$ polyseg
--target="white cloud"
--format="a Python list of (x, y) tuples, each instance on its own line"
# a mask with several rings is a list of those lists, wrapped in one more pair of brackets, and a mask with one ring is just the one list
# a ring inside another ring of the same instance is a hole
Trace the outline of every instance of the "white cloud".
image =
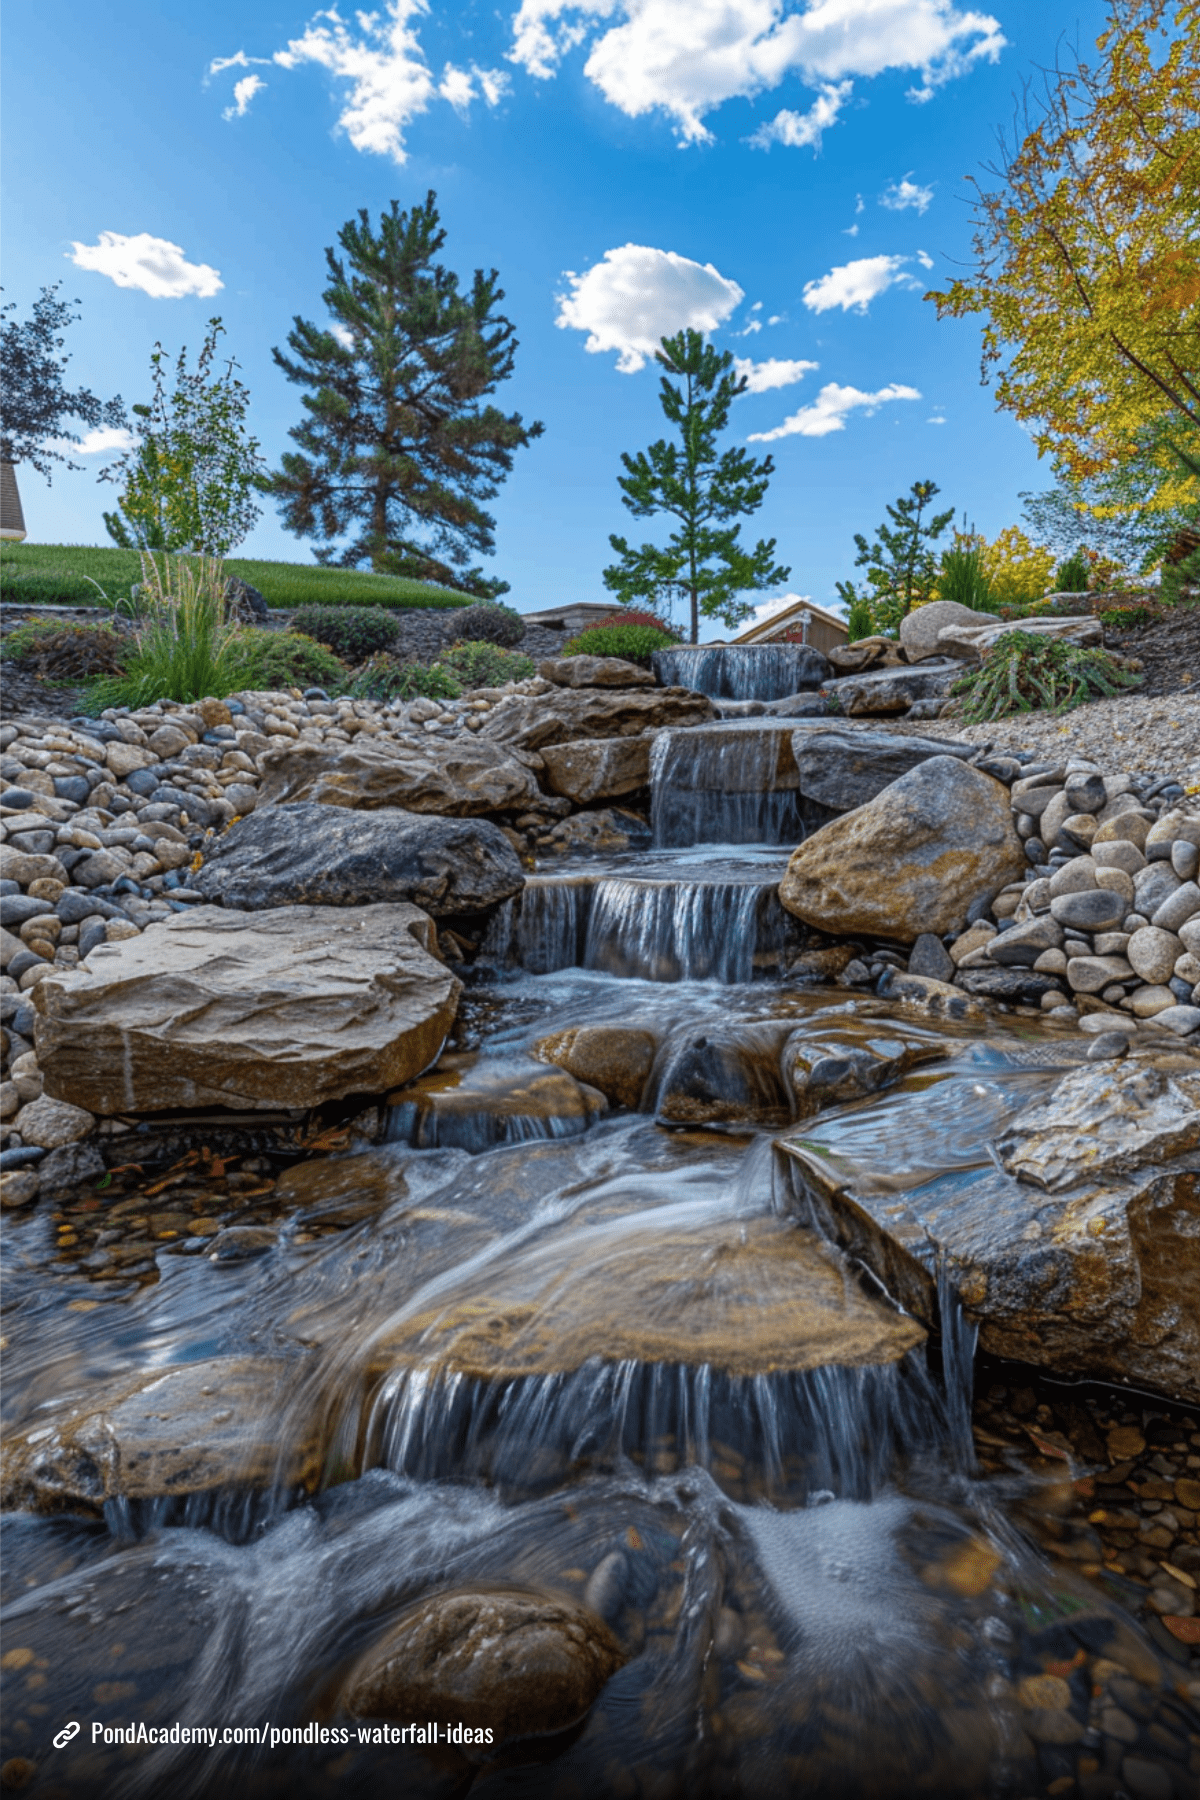
[(764, 623), (796, 604), (812, 604), (811, 596), (798, 594), (790, 592), (762, 602), (754, 607), (752, 624), (756, 625)]
[(837, 84), (826, 84), (817, 99), (805, 114), (790, 110), (781, 110), (774, 119), (764, 124), (748, 141), (755, 148), (769, 148), (773, 142), (790, 147), (812, 147), (814, 151), (820, 148), (823, 132), (836, 122), (839, 113), (852, 91), (853, 83), (847, 80)]
[(68, 454), (85, 456), (106, 455), (134, 448), (139, 440), (127, 428), (98, 427), (87, 431), (77, 443), (65, 438), (54, 440), (55, 444)]
[(922, 397), (917, 389), (893, 383), (871, 394), (853, 387), (830, 383), (821, 389), (815, 402), (791, 415), (771, 431), (752, 434), (748, 442), (772, 442), (788, 436), (822, 437), (845, 429), (845, 419), (850, 412), (859, 409), (872, 413), (883, 403), (898, 400), (917, 400)]
[(230, 68), (248, 68), (252, 66), (271, 66), (271, 58), (248, 57), (244, 50), (240, 50), (228, 58), (216, 58), (210, 63), (206, 75), (206, 81)]
[(234, 103), (223, 111), (223, 117), (228, 120), (245, 116), (251, 102), (257, 93), (265, 89), (267, 84), (261, 77), (252, 74), (238, 80), (234, 87)]
[[(909, 96), (924, 101), (944, 82), (967, 71), (980, 57), (995, 61), (1005, 42), (997, 20), (984, 13), (956, 11), (952, 0), (812, 0), (805, 10), (785, 11), (785, 0), (520, 0), (510, 58), (540, 80), (551, 78), (565, 55), (590, 37), (585, 73), (611, 103), (631, 117), (659, 109), (671, 116), (682, 142), (705, 141), (704, 116), (732, 97), (750, 97), (775, 88), (788, 74), (796, 74), (826, 97), (854, 76), (875, 76), (887, 69), (919, 70), (923, 84)], [(796, 113), (781, 115), (767, 131), (779, 130), (770, 141), (812, 143), (820, 121)]]
[(403, 132), (409, 122), (427, 109), (436, 89), (411, 21), (426, 10), (425, 0), (388, 0), (386, 14), (357, 12), (358, 33), (349, 29), (334, 6), (313, 16), (303, 34), (274, 55), (274, 63), (289, 70), (310, 62), (324, 68), (351, 87), (337, 123), (357, 150), (387, 156), (399, 164), (406, 160)]
[(485, 70), (473, 65), (468, 71), (447, 62), (438, 91), (460, 114), (465, 114), (471, 103), (481, 95), (489, 106), (495, 106), (508, 91), (509, 79), (505, 71)]
[(934, 267), (933, 259), (926, 253), (923, 250), (916, 253), (915, 259), (923, 269), (929, 270)]
[(128, 236), (116, 232), (102, 231), (96, 246), (73, 242), (70, 259), (76, 266), (108, 276), (118, 287), (139, 289), (154, 298), (176, 298), (194, 294), (200, 297), (211, 297), (223, 287), (219, 272), (209, 265), (188, 263), (181, 246), (145, 233)]
[(558, 296), (557, 326), (589, 332), (585, 348), (590, 354), (614, 350), (618, 353), (617, 369), (625, 373), (637, 372), (654, 355), (662, 338), (688, 327), (707, 333), (716, 329), (745, 297), (737, 283), (722, 276), (712, 264), (702, 265), (679, 254), (632, 244), (607, 251), (603, 259), (582, 275), (564, 272), (571, 291)]
[(932, 415), (926, 421), (927, 424), (938, 426), (945, 425), (948, 419), (942, 415)]
[(911, 171), (898, 182), (891, 183), (880, 197), (879, 204), (890, 210), (901, 211), (911, 208), (923, 215), (933, 200), (934, 186), (922, 186), (910, 180)]
[(353, 334), (347, 326), (339, 321), (334, 321), (329, 328), (330, 332), (343, 347), (349, 350), (355, 347), (355, 339)]
[(881, 255), (857, 260), (833, 268), (828, 274), (806, 283), (803, 293), (803, 303), (810, 311), (820, 313), (839, 307), (845, 312), (854, 309), (866, 314), (870, 302), (893, 285), (920, 286), (912, 277), (904, 273), (904, 266), (912, 258), (896, 255)]
[(803, 360), (789, 360), (772, 358), (758, 364), (748, 358), (735, 358), (734, 366), (736, 373), (746, 379), (748, 393), (760, 393), (792, 385), (801, 380), (805, 373), (818, 369), (819, 363)]

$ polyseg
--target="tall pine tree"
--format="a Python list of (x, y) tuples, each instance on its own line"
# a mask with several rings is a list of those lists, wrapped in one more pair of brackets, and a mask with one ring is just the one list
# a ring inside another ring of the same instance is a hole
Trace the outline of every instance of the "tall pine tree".
[[(734, 357), (707, 344), (699, 331), (688, 329), (663, 341), (655, 359), (665, 372), (660, 381), (660, 403), (680, 442), (659, 439), (644, 452), (621, 455), (626, 474), (618, 479), (625, 507), (637, 518), (664, 512), (679, 521), (664, 548), (646, 543), (635, 549), (622, 536), (610, 535), (610, 543), (620, 560), (602, 571), (603, 582), (626, 605), (645, 598), (669, 610), (677, 596), (686, 603), (691, 643), (697, 643), (701, 616), (736, 625), (753, 610), (739, 595), (785, 583), (790, 569), (774, 564), (775, 540), (759, 540), (751, 551), (740, 543), (737, 519), (754, 513), (762, 503), (775, 464), (770, 456), (757, 463), (740, 447), (717, 451), (733, 400), (747, 389), (747, 380), (732, 373)], [(667, 377), (682, 377), (682, 387)]]
[(285, 453), (273, 483), (287, 527), (298, 536), (320, 539), (318, 561), (412, 577), (487, 596), (506, 591), (508, 584), (485, 576), (470, 558), (494, 553), (494, 518), (484, 509), (512, 468), (513, 453), (544, 430), (485, 402), (512, 370), (517, 343), (512, 323), (496, 310), (503, 297), (497, 271), (476, 270), (469, 292), (460, 292), (457, 276), (436, 260), (446, 240), (432, 190), (423, 203), (403, 212), (394, 200), (375, 231), (365, 208), (337, 234), (341, 255), (326, 249), (329, 283), (322, 296), (334, 322), (325, 328), (296, 317), (287, 341), (291, 354), (272, 352), (288, 378), (304, 388), (305, 419), (289, 433), (300, 448)]

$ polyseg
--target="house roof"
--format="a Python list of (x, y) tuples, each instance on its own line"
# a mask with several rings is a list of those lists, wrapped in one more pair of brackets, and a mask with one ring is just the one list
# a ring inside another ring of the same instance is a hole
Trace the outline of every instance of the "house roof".
[(765, 641), (773, 637), (780, 631), (799, 624), (802, 613), (807, 612), (814, 618), (845, 631), (848, 625), (844, 618), (806, 600), (801, 600), (763, 620), (759, 621), (731, 640), (732, 643), (745, 644)]

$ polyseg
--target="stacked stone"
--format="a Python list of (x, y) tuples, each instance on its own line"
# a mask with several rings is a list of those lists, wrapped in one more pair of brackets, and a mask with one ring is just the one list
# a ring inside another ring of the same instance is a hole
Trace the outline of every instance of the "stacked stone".
[(1200, 1040), (1200, 811), (1183, 809), (1187, 798), (1180, 784), (1126, 773), (1106, 774), (1093, 762), (1026, 765), (1011, 785), (1014, 820), (1031, 866), (1026, 875), (1000, 892), (985, 911), (948, 947), (959, 985), (977, 992), (1001, 992), (993, 979), (1001, 970), (1043, 980), (1042, 1009), (1066, 1019), (1080, 1018), (1084, 1029), (1136, 1031), (1141, 1023)]

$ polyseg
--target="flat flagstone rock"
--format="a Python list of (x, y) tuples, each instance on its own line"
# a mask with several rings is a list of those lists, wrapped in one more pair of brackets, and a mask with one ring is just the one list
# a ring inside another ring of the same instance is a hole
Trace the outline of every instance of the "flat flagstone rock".
[(711, 699), (685, 688), (556, 687), (546, 694), (514, 696), (494, 707), (476, 742), (513, 745), (528, 751), (539, 751), (548, 745), (565, 744), (575, 740), (634, 737), (649, 729), (690, 726), (714, 720), (718, 715)]
[(478, 912), (513, 896), (525, 885), (518, 855), (498, 827), (481, 819), (451, 819), (389, 808), (362, 812), (310, 802), (295, 802), (259, 810), (236, 823), (213, 843), (192, 885), (208, 899), (234, 908), (254, 911), (288, 905), (356, 906), (379, 902), (409, 901), (435, 916)]
[(98, 947), (75, 970), (54, 970), (36, 989), (35, 1043), (46, 1094), (102, 1115), (217, 1106), (232, 1108), (310, 1107), (352, 1093), (376, 1093), (413, 1078), (435, 1060), (455, 1016), (461, 984), (430, 953), (434, 931), (426, 914), (406, 903), (355, 908), (291, 906), (253, 914), (200, 905), (150, 927), (139, 936)]
[(551, 790), (581, 805), (597, 800), (626, 795), (646, 786), (649, 781), (652, 734), (636, 736), (577, 741), (559, 745), (547, 745), (541, 752)]
[(459, 817), (526, 809), (536, 804), (541, 794), (530, 768), (479, 733), (475, 736), (440, 740), (437, 747), (360, 738), (350, 744), (301, 742), (265, 751), (259, 761), (262, 778), (258, 806), (301, 800), (362, 810), (389, 808)]
[(932, 756), (951, 755), (967, 761), (978, 752), (978, 745), (861, 729), (814, 726), (795, 730), (792, 741), (801, 794), (835, 810), (846, 811), (867, 803), (892, 782)]

